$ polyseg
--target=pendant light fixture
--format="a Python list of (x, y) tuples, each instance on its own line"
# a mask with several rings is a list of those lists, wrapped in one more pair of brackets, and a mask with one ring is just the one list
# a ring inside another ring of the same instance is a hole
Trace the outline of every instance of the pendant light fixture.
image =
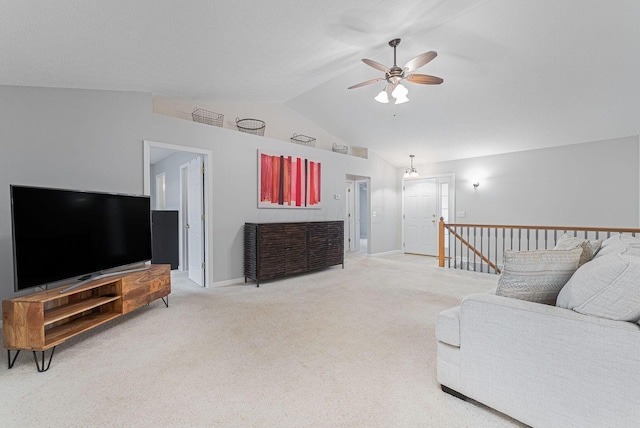
[(419, 177), (419, 175), (416, 169), (413, 165), (413, 160), (415, 156), (414, 155), (410, 155), (410, 167), (406, 169), (403, 178), (414, 178)]

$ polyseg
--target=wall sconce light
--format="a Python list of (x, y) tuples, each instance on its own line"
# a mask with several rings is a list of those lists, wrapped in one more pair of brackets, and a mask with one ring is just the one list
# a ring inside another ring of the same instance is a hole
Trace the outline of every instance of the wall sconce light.
[(473, 184), (474, 190), (476, 190), (479, 186), (480, 185), (479, 181), (475, 181)]

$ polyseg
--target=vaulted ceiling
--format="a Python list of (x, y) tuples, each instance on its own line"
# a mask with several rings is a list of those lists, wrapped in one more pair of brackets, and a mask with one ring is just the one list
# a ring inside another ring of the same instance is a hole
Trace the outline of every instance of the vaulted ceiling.
[[(264, 2), (205, 0), (61, 0), (57, 2), (0, 0), (0, 84), (151, 92), (154, 96), (184, 98), (189, 97), (229, 102), (284, 103), (342, 140), (356, 146), (368, 147), (398, 166), (406, 166), (409, 154), (415, 154), (417, 163), (463, 158), (635, 135), (640, 127), (640, 2), (636, 0), (399, 0), (392, 2), (376, 0), (270, 1)], [(407, 83), (409, 102), (401, 105), (379, 104), (372, 99), (384, 87), (385, 81), (347, 91), (348, 86), (384, 75), (359, 60), (366, 57), (391, 67), (394, 53), (387, 43), (394, 38), (403, 39), (397, 50), (398, 66), (424, 51), (436, 50), (439, 56), (416, 72), (443, 77), (444, 84), (431, 86)]]

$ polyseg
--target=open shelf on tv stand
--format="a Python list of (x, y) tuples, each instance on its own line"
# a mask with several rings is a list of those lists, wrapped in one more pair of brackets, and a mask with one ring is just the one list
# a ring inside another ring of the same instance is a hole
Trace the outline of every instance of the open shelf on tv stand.
[[(3, 329), (3, 345), (7, 349), (8, 367), (12, 368), (18, 355), (21, 350), (29, 350), (33, 352), (37, 370), (41, 372), (48, 370), (56, 346), (70, 338), (98, 326), (161, 298), (168, 308), (168, 296), (171, 292), (170, 265), (150, 265), (148, 269), (125, 272), (89, 281), (70, 289), (63, 286), (8, 300), (2, 301)], [(45, 351), (50, 351), (47, 365)], [(16, 351), (12, 359), (11, 350)], [(40, 352), (41, 364), (37, 352)]]

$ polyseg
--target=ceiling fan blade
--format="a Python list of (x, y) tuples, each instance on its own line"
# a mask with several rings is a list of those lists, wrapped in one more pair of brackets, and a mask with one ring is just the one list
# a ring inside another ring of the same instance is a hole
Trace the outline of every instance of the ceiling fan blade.
[(406, 75), (405, 80), (413, 83), (424, 84), (439, 84), (443, 83), (443, 79), (435, 76), (420, 74), (411, 74), (407, 76)]
[(374, 83), (375, 83), (381, 80), (384, 80), (384, 78), (375, 78), (377, 79), (373, 79), (354, 85), (351, 86), (347, 89), (352, 89), (368, 85)]
[(389, 68), (375, 61), (368, 59), (362, 59), (363, 62), (368, 65), (374, 68), (384, 72), (389, 72), (390, 70)]
[(406, 63), (403, 69), (406, 72), (410, 72), (418, 68), (423, 66), (432, 60), (437, 56), (437, 52), (433, 51), (429, 51), (421, 54), (415, 57)]

